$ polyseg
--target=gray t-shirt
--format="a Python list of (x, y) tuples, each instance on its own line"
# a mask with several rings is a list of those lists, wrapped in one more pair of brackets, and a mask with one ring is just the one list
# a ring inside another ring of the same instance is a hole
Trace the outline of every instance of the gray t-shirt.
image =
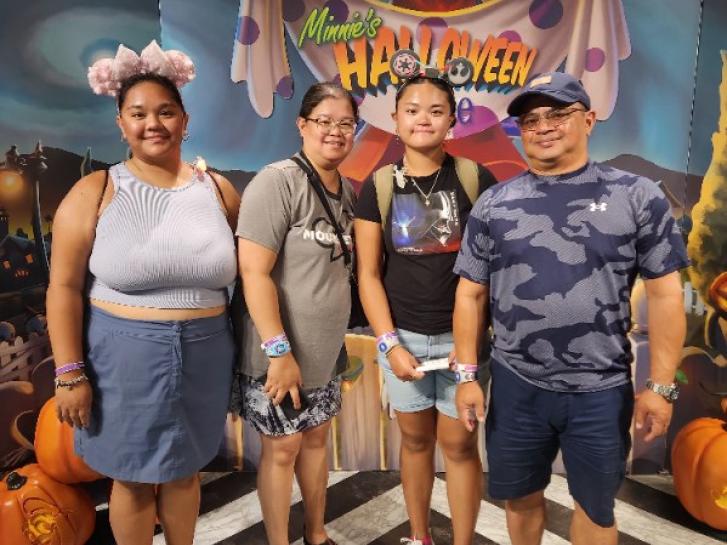
[[(284, 329), (291, 343), (293, 354), (300, 366), (305, 390), (323, 386), (345, 368), (346, 356), (343, 348), (350, 310), (350, 289), (349, 278), (339, 240), (323, 206), (304, 173), (291, 159), (265, 166), (248, 185), (242, 197), (236, 235), (268, 248), (279, 254), (270, 274), (278, 290), (279, 306)], [(260, 348), (261, 340), (249, 315), (243, 321), (243, 345), (241, 349), (242, 372), (256, 378), (266, 373), (269, 361)], [(345, 241), (353, 251), (351, 235), (355, 194), (350, 182), (342, 179), (340, 195), (325, 192), (333, 212), (344, 231)]]

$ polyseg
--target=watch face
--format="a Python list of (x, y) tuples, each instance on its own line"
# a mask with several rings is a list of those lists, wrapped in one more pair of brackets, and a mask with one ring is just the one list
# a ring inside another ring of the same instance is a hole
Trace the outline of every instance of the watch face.
[(677, 400), (679, 393), (679, 388), (677, 384), (665, 385), (657, 384), (649, 379), (646, 384), (647, 388), (660, 395), (670, 402), (673, 402)]

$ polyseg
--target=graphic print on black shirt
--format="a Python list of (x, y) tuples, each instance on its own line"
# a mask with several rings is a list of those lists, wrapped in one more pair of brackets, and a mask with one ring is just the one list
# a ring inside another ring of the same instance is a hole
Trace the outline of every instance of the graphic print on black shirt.
[(454, 190), (442, 191), (432, 194), (429, 198), (430, 203), (427, 207), (420, 194), (393, 194), (392, 201), (391, 226), (394, 249), (401, 254), (420, 255), (455, 252), (460, 249), (461, 231), (457, 194)]
[[(427, 195), (434, 185), (436, 174), (413, 178), (419, 186), (419, 191), (409, 179), (402, 188), (392, 179), (392, 202), (384, 222), (383, 239), (384, 247), (383, 282), (395, 327), (429, 335), (436, 335), (451, 331), (455, 292), (459, 278), (452, 271), (466, 223), (472, 204), (457, 176), (453, 157), (446, 155), (437, 184), (430, 196), (430, 208), (442, 211), (445, 205), (434, 196), (441, 192), (446, 195), (456, 194), (455, 200), (448, 198), (455, 211), (452, 217), (457, 219), (459, 232), (455, 237), (454, 224), (436, 227), (443, 231), (451, 227), (453, 234), (442, 243), (422, 236), (413, 237), (411, 245), (400, 241), (400, 245), (414, 247), (413, 240), (426, 240), (429, 246), (443, 245), (451, 247), (437, 252), (417, 252), (402, 253), (397, 249), (393, 230), (398, 220), (400, 227), (402, 215), (399, 210), (410, 212), (413, 205), (407, 200), (404, 207), (396, 203), (401, 197), (418, 198), (418, 206), (425, 207), (420, 191)], [(359, 219), (382, 224), (375, 185), (370, 177), (362, 188), (356, 205), (355, 216)], [(478, 170), (478, 194), (495, 183), (495, 179), (487, 169), (480, 166)], [(403, 168), (400, 159), (395, 166)]]

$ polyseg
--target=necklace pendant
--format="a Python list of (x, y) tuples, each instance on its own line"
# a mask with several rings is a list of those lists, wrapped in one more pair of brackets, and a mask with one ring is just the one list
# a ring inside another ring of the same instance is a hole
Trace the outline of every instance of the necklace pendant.
[(403, 189), (406, 183), (406, 181), (404, 177), (404, 172), (401, 170), (395, 167), (394, 171), (395, 179), (396, 177), (396, 182), (398, 187)]
[(425, 198), (425, 206), (429, 207), (430, 206), (430, 202), (429, 198)]

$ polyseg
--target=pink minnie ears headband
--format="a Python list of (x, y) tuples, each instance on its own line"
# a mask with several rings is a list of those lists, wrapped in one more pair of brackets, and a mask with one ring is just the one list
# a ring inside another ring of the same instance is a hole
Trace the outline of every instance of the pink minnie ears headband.
[(88, 81), (94, 93), (101, 95), (116, 96), (124, 80), (137, 74), (152, 73), (166, 77), (170, 80), (179, 88), (195, 78), (195, 68), (193, 62), (185, 53), (175, 50), (163, 51), (154, 39), (150, 44), (145, 47), (139, 55), (123, 45), (119, 45), (115, 58), (104, 58), (97, 61), (88, 69)]
[(396, 51), (390, 61), (391, 72), (404, 81), (398, 89), (403, 89), (410, 80), (419, 77), (434, 79), (439, 79), (447, 83), (452, 87), (465, 85), (473, 74), (473, 64), (465, 57), (456, 57), (447, 62), (441, 71), (438, 67), (423, 64), (415, 52), (408, 49)]

